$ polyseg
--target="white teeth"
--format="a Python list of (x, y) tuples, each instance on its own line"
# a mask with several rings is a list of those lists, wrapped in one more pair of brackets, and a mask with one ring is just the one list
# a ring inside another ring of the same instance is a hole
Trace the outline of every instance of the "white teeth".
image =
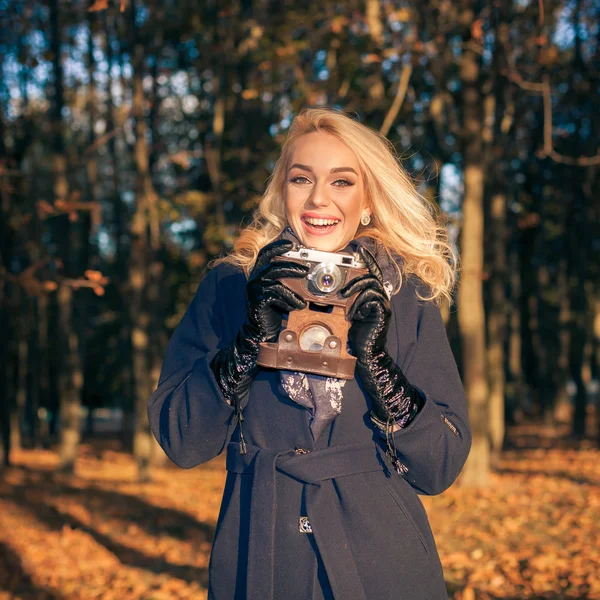
[(309, 217), (305, 217), (304, 220), (308, 223), (312, 225), (321, 225), (319, 226), (328, 225), (332, 225), (336, 224), (340, 221), (338, 220), (326, 219), (320, 219)]

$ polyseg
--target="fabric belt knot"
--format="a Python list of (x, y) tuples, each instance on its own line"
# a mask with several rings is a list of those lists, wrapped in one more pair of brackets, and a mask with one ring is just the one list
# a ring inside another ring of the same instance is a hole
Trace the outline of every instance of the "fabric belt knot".
[[(277, 501), (275, 484), (277, 474), (294, 478), (306, 484), (305, 495), (307, 514), (335, 598), (341, 600), (367, 600), (345, 531), (332, 479), (364, 473), (387, 470), (380, 448), (373, 442), (330, 447), (322, 450), (299, 453), (292, 449), (285, 451), (266, 449), (247, 444), (245, 454), (239, 454), (239, 443), (233, 442), (227, 446), (226, 468), (230, 473), (254, 473), (251, 495), (250, 520), (246, 599), (251, 600), (274, 600), (274, 544)], [(335, 563), (344, 565), (344, 573), (334, 570)], [(270, 575), (260, 577), (259, 573), (264, 573), (265, 565)]]

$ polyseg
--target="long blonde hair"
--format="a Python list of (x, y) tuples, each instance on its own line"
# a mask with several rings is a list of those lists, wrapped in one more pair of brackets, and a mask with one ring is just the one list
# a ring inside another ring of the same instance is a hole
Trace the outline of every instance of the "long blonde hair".
[(252, 223), (242, 230), (230, 254), (212, 261), (211, 266), (224, 262), (240, 266), (247, 276), (253, 267), (260, 249), (277, 238), (288, 224), (285, 212), (284, 189), (295, 142), (300, 136), (317, 131), (332, 134), (354, 151), (363, 173), (367, 204), (372, 212), (369, 227), (360, 226), (357, 235), (369, 236), (381, 242), (387, 251), (391, 249), (403, 258), (402, 269), (399, 273), (401, 286), (403, 276), (415, 274), (430, 288), (431, 294), (422, 300), (434, 300), (444, 296), (451, 305), (451, 293), (455, 283), (455, 274), (458, 268), (458, 258), (448, 241), (448, 230), (441, 221), (441, 213), (435, 204), (427, 201), (419, 192), (409, 176), (402, 167), (394, 147), (387, 138), (338, 110), (327, 108), (309, 108), (303, 110), (294, 118), (265, 192), (254, 213)]

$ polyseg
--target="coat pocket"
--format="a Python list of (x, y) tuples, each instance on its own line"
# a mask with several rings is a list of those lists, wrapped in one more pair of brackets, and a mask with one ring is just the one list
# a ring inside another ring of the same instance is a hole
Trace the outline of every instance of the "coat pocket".
[(429, 549), (423, 536), (417, 524), (411, 514), (408, 507), (402, 501), (396, 492), (388, 482), (383, 485), (392, 498), (409, 526), (410, 526), (422, 545), (425, 552), (429, 556)]

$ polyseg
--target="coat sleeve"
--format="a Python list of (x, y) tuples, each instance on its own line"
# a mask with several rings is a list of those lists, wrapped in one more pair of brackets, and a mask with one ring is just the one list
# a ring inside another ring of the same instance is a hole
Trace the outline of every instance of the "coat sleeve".
[(225, 317), (225, 312), (223, 287), (227, 287), (226, 282), (219, 279), (221, 266), (217, 266), (202, 280), (192, 301), (168, 343), (158, 385), (148, 401), (148, 416), (151, 429), (156, 439), (168, 457), (179, 467), (192, 468), (219, 455), (227, 444), (236, 425), (233, 408), (226, 402), (209, 364), (215, 355), (229, 340), (224, 332), (232, 327)]
[[(469, 453), (471, 445), (471, 432), (468, 419), (466, 396), (454, 357), (450, 347), (444, 323), (439, 308), (432, 302), (423, 302), (413, 296), (410, 302), (410, 308), (403, 302), (408, 318), (403, 321), (400, 313), (397, 323), (398, 335), (414, 340), (409, 346), (409, 351), (401, 367), (407, 379), (425, 398), (424, 406), (409, 426), (393, 434), (396, 448), (401, 460), (409, 470), (404, 477), (420, 494), (435, 495), (443, 492), (454, 482), (460, 473)], [(427, 290), (421, 287), (420, 294), (427, 298)], [(408, 331), (416, 326), (416, 331)]]

